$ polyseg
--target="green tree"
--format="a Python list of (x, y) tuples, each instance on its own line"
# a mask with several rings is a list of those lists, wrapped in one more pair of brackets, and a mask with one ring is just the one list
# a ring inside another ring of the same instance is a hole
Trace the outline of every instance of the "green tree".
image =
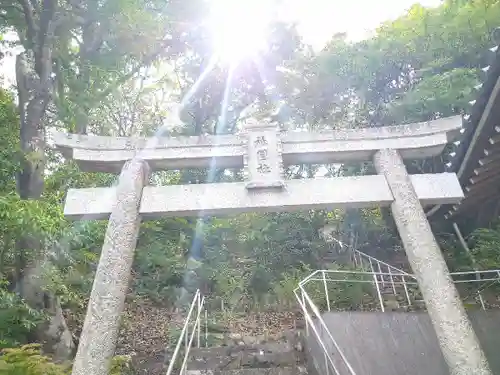
[[(91, 112), (104, 103), (109, 95), (122, 84), (139, 73), (142, 67), (153, 64), (158, 58), (166, 53), (177, 53), (179, 48), (171, 34), (180, 28), (168, 18), (164, 2), (139, 1), (95, 3), (91, 1), (80, 1), (63, 3), (55, 0), (43, 1), (8, 0), (0, 5), (0, 31), (17, 34), (17, 43), (24, 50), (17, 56), (16, 69), (17, 96), (19, 120), (20, 165), (17, 182), (17, 189), (20, 199), (28, 201), (44, 199), (50, 192), (44, 191), (47, 162), (46, 127), (51, 126), (61, 126), (78, 133), (87, 133)], [(55, 352), (65, 359), (72, 353), (71, 335), (68, 331), (57, 300), (44, 291), (40, 276), (40, 265), (46, 258), (46, 240), (35, 232), (30, 232), (26, 230), (12, 237), (17, 245), (15, 268), (16, 288), (30, 305), (45, 308), (49, 311), (49, 324), (39, 332), (40, 341), (55, 343), (60, 349)], [(179, 4), (169, 3), (168, 8), (179, 8)]]

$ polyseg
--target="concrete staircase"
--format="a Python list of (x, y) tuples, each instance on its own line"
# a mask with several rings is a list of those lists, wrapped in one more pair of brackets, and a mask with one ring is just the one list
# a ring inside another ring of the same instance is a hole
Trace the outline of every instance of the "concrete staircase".
[(186, 375), (296, 375), (307, 374), (304, 358), (301, 345), (295, 345), (291, 342), (276, 342), (263, 344), (226, 346), (206, 348), (192, 348), (190, 351), (187, 367)]
[(426, 309), (425, 302), (416, 288), (412, 288), (406, 287), (409, 291), (411, 304), (409, 304), (408, 300), (405, 295), (403, 288), (399, 284), (393, 289), (392, 285), (385, 283), (385, 285), (379, 285), (381, 295), (386, 311), (403, 312), (421, 311)]

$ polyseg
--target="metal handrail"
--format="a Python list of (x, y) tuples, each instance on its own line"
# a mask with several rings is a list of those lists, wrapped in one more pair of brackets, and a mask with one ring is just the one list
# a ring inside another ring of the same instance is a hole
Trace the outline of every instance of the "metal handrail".
[[(463, 300), (465, 301), (472, 297), (475, 293), (479, 301), (483, 310), (486, 310), (486, 306), (484, 300), (482, 292), (496, 284), (500, 284), (500, 270), (484, 270), (480, 271), (469, 271), (455, 272), (450, 274), (455, 284), (475, 283), (482, 282), (480, 283), (488, 282), (478, 288), (478, 290), (472, 293), (467, 295)], [(474, 278), (470, 278), (463, 280), (457, 280), (457, 278), (465, 276), (475, 276)]]
[[(189, 352), (194, 340), (195, 334), (197, 338), (197, 347), (200, 347), (201, 316), (201, 313), (204, 306), (205, 298), (201, 296), (200, 290), (197, 290), (191, 304), (181, 332), (167, 370), (166, 375), (171, 375), (174, 369), (175, 363), (180, 352), (183, 340), (185, 345), (185, 352), (181, 367), (179, 371), (179, 375), (185, 374), (187, 362), (189, 357)], [(193, 326), (192, 332), (189, 332), (189, 325), (196, 306), (196, 314)]]
[[(390, 277), (392, 289), (396, 293), (395, 285), (403, 285), (409, 306), (411, 304), (411, 300), (408, 290), (409, 285), (418, 287), (418, 282), (414, 276), (405, 272), (397, 273), (392, 269), (388, 269), (389, 272), (376, 272), (333, 270), (316, 270), (302, 280), (294, 291), (295, 296), (302, 309), (305, 320), (305, 326), (306, 334), (309, 336), (311, 330), (323, 353), (325, 364), (326, 375), (330, 375), (330, 368), (335, 375), (343, 375), (347, 373), (339, 371), (338, 365), (342, 364), (350, 375), (356, 374), (345, 355), (326, 324), (319, 309), (307, 292), (305, 288), (308, 283), (313, 282), (322, 282), (324, 286), (327, 310), (331, 312), (331, 304), (328, 287), (328, 282), (335, 282), (374, 283), (377, 287), (377, 292), (381, 309), (384, 312), (384, 305), (378, 284), (385, 277)], [(482, 271), (477, 271), (455, 272), (450, 274), (454, 283), (477, 282), (481, 281), (487, 283), (484, 289), (494, 284), (500, 283), (500, 270), (486, 270)], [(339, 277), (339, 275), (344, 275), (371, 276), (364, 279), (351, 279)], [(484, 302), (480, 293), (483, 289), (479, 289), (478, 293), (482, 308), (485, 309)], [(341, 358), (341, 362), (334, 360), (335, 352)], [(460, 280), (461, 277), (475, 276), (479, 274), (477, 277), (473, 277), (466, 280)], [(321, 328), (322, 334), (318, 333), (318, 328)], [(309, 313), (309, 309), (312, 312), (313, 316)]]
[[(409, 307), (416, 301), (412, 299), (409, 292), (409, 287), (418, 288), (418, 282), (414, 275), (408, 274), (398, 274), (386, 272), (351, 271), (341, 270), (316, 270), (298, 284), (302, 288), (310, 282), (323, 282), (325, 291), (325, 295), (327, 310), (331, 312), (331, 302), (328, 293), (328, 283), (335, 282), (364, 283), (374, 285), (381, 311), (385, 312), (384, 300), (382, 295), (383, 279), (386, 278), (392, 292), (396, 296), (398, 295), (397, 286), (402, 286)], [(463, 272), (459, 272), (451, 273), (450, 276), (455, 284), (459, 284), (472, 283), (476, 284), (480, 282), (485, 284), (478, 289), (474, 294), (477, 294), (483, 310), (487, 309), (486, 308), (481, 292), (495, 284), (500, 283), (500, 270), (483, 270), (485, 271)], [(465, 280), (458, 279), (464, 276), (472, 276), (476, 273), (483, 275), (482, 277), (475, 277)], [(346, 275), (357, 276), (358, 278), (353, 278), (339, 277), (339, 275)], [(465, 299), (473, 296), (471, 294)]]
[(356, 256), (357, 254), (360, 261), (361, 266), (362, 264), (362, 259), (364, 258), (368, 260), (369, 262), (376, 263), (377, 264), (378, 272), (382, 272), (381, 268), (383, 268), (380, 266), (384, 266), (389, 270), (393, 271), (398, 274), (404, 274), (409, 276), (410, 274), (407, 272), (391, 265), (387, 263), (369, 255), (361, 251), (354, 249), (353, 250), (353, 257), (355, 265), (357, 266), (357, 260)]
[[(314, 272), (316, 273), (323, 274), (324, 272), (326, 278), (320, 277), (309, 277), (307, 280), (305, 279), (298, 284), (304, 286), (311, 281), (322, 281), (324, 280), (334, 282), (349, 282), (370, 283), (374, 282), (370, 280), (348, 279), (332, 278), (332, 276), (326, 276), (328, 274), (346, 274), (371, 276), (374, 274), (378, 276), (395, 276), (401, 277), (405, 276), (414, 281), (407, 281), (407, 284), (418, 285), (416, 279), (411, 275), (397, 275), (390, 273), (379, 272), (359, 271), (337, 270), (319, 270)], [(399, 283), (396, 279), (394, 283)]]
[[(384, 278), (383, 268), (385, 267), (389, 273), (388, 277), (393, 289), (394, 295), (396, 295), (395, 285), (393, 281), (394, 274), (399, 275), (405, 275), (414, 279), (416, 279), (413, 275), (356, 249), (352, 249), (354, 266), (360, 265), (362, 269), (365, 269), (363, 262), (364, 258), (368, 263), (370, 269), (374, 275), (374, 282), (375, 286), (381, 306), (382, 311), (384, 311), (384, 307), (382, 301), (380, 287), (380, 283), (384, 288), (386, 281)], [(475, 292), (481, 304), (482, 310), (486, 309), (484, 302), (483, 296), (481, 292), (500, 281), (500, 270), (480, 270), (453, 272), (449, 274), (455, 284), (466, 283), (491, 281), (491, 283), (479, 289)], [(407, 283), (404, 283), (405, 292), (409, 305), (411, 305), (407, 289)], [(475, 279), (460, 280), (459, 277), (474, 275)], [(483, 274), (488, 274), (490, 278), (482, 278)], [(463, 299), (467, 299), (473, 295), (470, 295)]]
[[(392, 273), (384, 272), (357, 271), (343, 270), (317, 270), (312, 273), (306, 278), (299, 282), (299, 286), (301, 285), (303, 286), (310, 281), (323, 281), (323, 276), (320, 278), (313, 277), (319, 274), (323, 275), (332, 274), (344, 274), (363, 275), (367, 275), (371, 276), (374, 274), (378, 276), (390, 276), (407, 277), (414, 280), (413, 282), (407, 282), (410, 284), (417, 284), (416, 278), (412, 274), (397, 275)], [(326, 281), (336, 281), (355, 282), (357, 281), (362, 282), (372, 282), (370, 281), (359, 280), (339, 279), (331, 279), (327, 278)]]
[[(372, 261), (377, 264), (377, 268), (382, 268), (378, 265), (382, 265), (398, 274), (404, 274), (408, 276), (414, 277), (413, 275), (405, 271), (391, 265), (374, 257), (367, 254), (361, 251), (354, 249), (353, 253), (357, 255), (359, 259), (364, 258)], [(493, 269), (491, 270), (481, 270), (465, 271), (451, 272), (450, 275), (453, 278), (457, 276), (471, 275), (492, 274), (496, 275), (494, 278), (495, 280), (500, 278), (500, 269)], [(469, 279), (462, 282), (473, 282), (473, 279)], [(354, 255), (354, 262), (357, 266), (357, 259)], [(477, 278), (477, 281), (485, 281), (485, 279)], [(463, 281), (454, 280), (455, 283)], [(382, 271), (378, 271), (379, 273), (383, 273)], [(388, 274), (392, 274), (392, 272), (388, 272)], [(320, 270), (316, 272), (321, 272)]]
[[(323, 351), (323, 355), (324, 355), (326, 375), (329, 374), (330, 365), (336, 375), (342, 375), (339, 371), (332, 356), (318, 330), (307, 308), (306, 303), (308, 304), (322, 328), (329, 338), (340, 355), (341, 358), (350, 375), (357, 375), (347, 359), (325, 323), (318, 309), (303, 287), (299, 285), (294, 291), (294, 294), (298, 302), (302, 309), (306, 324), (306, 334), (308, 335), (311, 328), (318, 343)], [(301, 298), (297, 293), (300, 288)]]
[[(467, 271), (453, 272), (449, 274), (453, 277), (456, 276), (477, 275), (482, 276), (480, 275), (487, 274), (493, 274), (495, 275), (494, 279), (496, 279), (500, 278), (500, 270), (496, 269), (492, 270), (485, 270)], [(479, 278), (476, 277), (475, 279), (471, 279), (463, 280), (467, 282), (482, 281), (487, 280), (489, 279), (483, 279), (479, 277)], [(455, 282), (459, 282), (460, 281), (454, 280)]]
[[(381, 285), (384, 277), (388, 278), (390, 286), (394, 295), (397, 295), (396, 286), (403, 286), (405, 296), (409, 306), (412, 305), (408, 287), (419, 287), (416, 278), (410, 274), (397, 274), (388, 272), (362, 271), (330, 270), (318, 270), (315, 271), (299, 283), (299, 287), (303, 287), (308, 283), (312, 281), (318, 281), (323, 282), (324, 287), (327, 310), (331, 311), (331, 303), (328, 292), (328, 282), (349, 282), (374, 285), (381, 311), (384, 312), (385, 308), (383, 300)], [(351, 275), (365, 277), (364, 279), (356, 279), (336, 278), (337, 275)], [(316, 276), (320, 274), (321, 278)]]

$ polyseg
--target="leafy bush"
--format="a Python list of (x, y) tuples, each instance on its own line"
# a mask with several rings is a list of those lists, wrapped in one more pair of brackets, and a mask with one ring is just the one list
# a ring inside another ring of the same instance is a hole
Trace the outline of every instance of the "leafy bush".
[(36, 326), (44, 321), (45, 317), (43, 313), (29, 307), (17, 294), (9, 292), (6, 287), (8, 283), (0, 280), (0, 348), (13, 347), (26, 342), (30, 333)]
[(26, 345), (19, 348), (8, 349), (4, 349), (0, 358), (0, 375), (69, 375), (69, 368), (66, 366), (54, 364), (48, 357), (42, 355), (40, 349), (40, 345), (36, 344), (32, 344), (30, 345)]
[(9, 192), (15, 189), (15, 178), (16, 174), (19, 170), (21, 157), (20, 153), (19, 138), (19, 125), (16, 106), (11, 95), (4, 90), (0, 88), (0, 192), (4, 193)]
[(477, 263), (484, 269), (496, 269), (500, 268), (500, 225), (497, 225), (494, 229), (484, 228), (480, 228), (474, 231), (471, 236), (474, 245), (471, 251)]
[(115, 356), (113, 359), (110, 371), (110, 375), (132, 375), (133, 373), (132, 369), (131, 368), (131, 360), (130, 356), (127, 356), (124, 355), (120, 356)]
[[(18, 348), (10, 348), (2, 350), (0, 358), (0, 375), (69, 375), (71, 370), (70, 366), (53, 363), (49, 357), (42, 355), (39, 344), (31, 344), (22, 346)], [(132, 371), (130, 365), (130, 356), (116, 356), (113, 359), (110, 371), (110, 375), (132, 375)]]
[(182, 250), (174, 242), (158, 242), (147, 244), (137, 251), (134, 267), (134, 272), (136, 276), (134, 279), (134, 289), (136, 294), (140, 296), (146, 296), (154, 301), (162, 303), (174, 303), (176, 296), (176, 288), (182, 286), (186, 263)]

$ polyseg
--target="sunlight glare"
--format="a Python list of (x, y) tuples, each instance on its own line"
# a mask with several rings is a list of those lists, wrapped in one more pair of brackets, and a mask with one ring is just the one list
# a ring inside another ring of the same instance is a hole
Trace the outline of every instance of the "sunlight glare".
[(259, 52), (266, 48), (266, 36), (267, 28), (271, 22), (272, 10), (271, 2), (267, 0), (246, 0), (242, 1), (230, 0), (211, 0), (211, 10), (209, 18), (209, 26), (213, 44), (214, 52), (221, 61), (232, 63), (253, 56)]

